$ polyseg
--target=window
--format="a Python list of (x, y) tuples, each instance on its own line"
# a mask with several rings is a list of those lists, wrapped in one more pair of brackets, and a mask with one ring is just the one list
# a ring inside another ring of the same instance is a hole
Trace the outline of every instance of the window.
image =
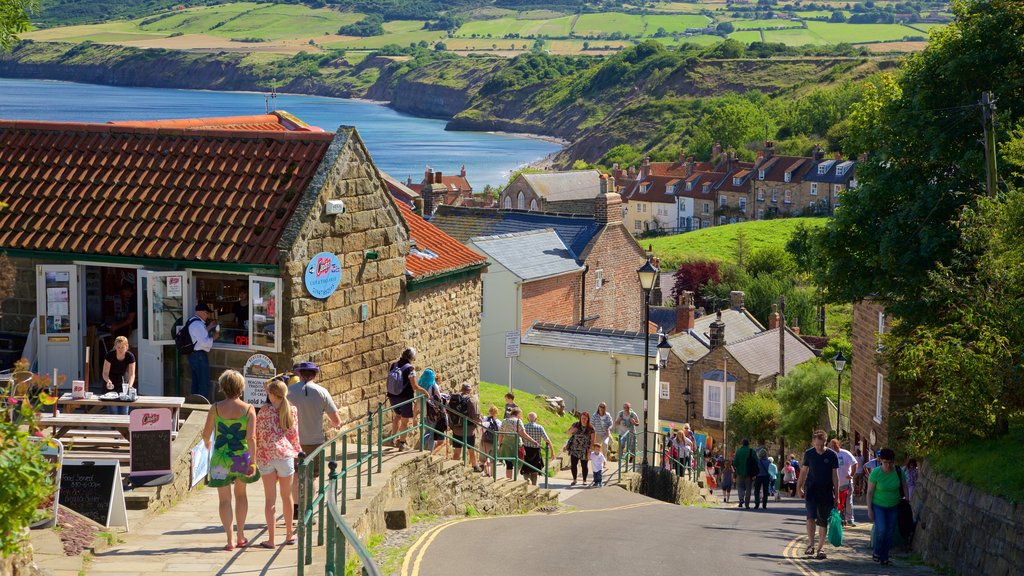
[(503, 203), (503, 208), (506, 209), (511, 209), (512, 207), (512, 200), (510, 196), (506, 195), (504, 198)]
[(538, 204), (536, 199), (532, 199), (530, 203), (530, 206), (529, 210), (534, 212), (538, 211)]
[(784, 175), (784, 181), (787, 183), (791, 182), (791, 172), (786, 172)]
[(830, 160), (822, 162), (818, 165), (818, 175), (824, 175), (828, 173), (835, 162), (834, 160)]
[(843, 189), (843, 185), (836, 184), (833, 189), (833, 193), (834, 197), (838, 197), (840, 193)]
[(814, 182), (810, 184), (810, 195), (815, 196), (818, 194), (818, 183)]
[(703, 214), (710, 214), (710, 205), (708, 202), (704, 202), (703, 205)]
[(692, 181), (688, 181), (686, 184), (686, 189), (687, 191), (691, 191), (693, 187), (693, 183)]
[(765, 172), (763, 169), (758, 171), (758, 180), (764, 180), (765, 178)]
[(746, 203), (747, 205), (746, 197), (740, 197), (739, 200), (739, 209), (744, 212), (746, 211)]
[(787, 189), (788, 190), (784, 190), (783, 195), (783, 202), (786, 204), (792, 204), (791, 191)]
[(875, 397), (876, 403), (874, 419), (875, 422), (880, 424), (882, 420), (883, 385), (883, 377), (881, 373), (877, 373), (876, 386), (876, 392)]
[(706, 220), (701, 220), (701, 228), (706, 228), (710, 226), (710, 222)]
[(765, 198), (764, 188), (758, 188), (757, 191), (757, 200), (763, 202)]
[(742, 183), (742, 178), (738, 177), (734, 177), (733, 180), (733, 185), (736, 186), (740, 186)]
[(878, 312), (878, 327), (877, 331), (879, 335), (885, 334), (885, 316), (883, 312)]
[(777, 203), (778, 199), (777, 191), (776, 189), (772, 189), (771, 191), (771, 195), (770, 200), (772, 203)]
[(837, 176), (844, 176), (847, 170), (848, 166), (846, 163), (837, 166), (836, 173)]
[[(710, 420), (723, 421), (723, 383), (714, 381), (704, 380), (704, 418)], [(735, 384), (729, 381), (728, 386), (728, 398), (725, 403), (730, 406), (735, 400)]]
[(723, 208), (727, 206), (728, 202), (727, 201), (727, 197), (723, 195), (719, 197), (719, 206)]
[(757, 212), (757, 218), (758, 220), (762, 220), (764, 217), (764, 210), (762, 209), (758, 209)]
[(597, 269), (595, 272), (595, 289), (602, 289), (604, 281), (603, 280), (603, 269)]
[(277, 306), (281, 299), (281, 282), (278, 278), (204, 272), (193, 274), (194, 302), (207, 304), (213, 309), (211, 319), (221, 326), (220, 336), (214, 343), (216, 347), (238, 347), (275, 352), (281, 350), (277, 312)]
[(639, 231), (642, 229), (641, 226), (641, 222), (638, 220), (634, 222), (634, 227), (635, 231)]
[(275, 352), (281, 350), (277, 312), (277, 304), (280, 300), (281, 290), (281, 279), (254, 276), (250, 278), (251, 302), (250, 341), (255, 349)]
[(518, 194), (517, 199), (517, 208), (520, 209), (524, 209), (525, 207), (525, 195), (521, 190)]
[(670, 383), (666, 381), (660, 381), (660, 400), (670, 400)]
[(704, 193), (708, 193), (710, 190), (710, 183), (704, 183), (702, 188), (702, 192)]

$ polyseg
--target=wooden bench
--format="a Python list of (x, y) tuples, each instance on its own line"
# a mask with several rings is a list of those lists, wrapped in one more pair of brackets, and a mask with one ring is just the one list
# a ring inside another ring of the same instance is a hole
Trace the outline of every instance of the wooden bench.
[(61, 438), (73, 428), (115, 428), (124, 438), (129, 438), (129, 415), (68, 413), (64, 413), (57, 415), (43, 415), (39, 420), (39, 425), (43, 427), (54, 427), (53, 437)]

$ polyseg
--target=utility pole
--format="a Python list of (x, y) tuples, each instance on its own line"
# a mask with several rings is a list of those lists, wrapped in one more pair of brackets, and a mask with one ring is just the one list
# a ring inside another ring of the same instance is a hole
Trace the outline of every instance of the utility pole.
[(785, 306), (785, 299), (783, 294), (779, 300), (779, 331), (779, 376), (782, 377), (786, 375), (785, 370), (785, 333), (786, 329)]
[(996, 101), (991, 92), (987, 91), (982, 94), (980, 102), (983, 123), (986, 172), (986, 191), (988, 196), (992, 197), (996, 195), (998, 187), (996, 152), (995, 119)]

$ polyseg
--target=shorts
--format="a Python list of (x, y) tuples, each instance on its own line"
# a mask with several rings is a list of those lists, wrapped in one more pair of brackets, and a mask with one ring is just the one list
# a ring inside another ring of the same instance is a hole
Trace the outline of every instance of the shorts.
[(278, 477), (291, 477), (295, 472), (295, 460), (290, 458), (283, 458), (279, 459), (272, 459), (265, 465), (259, 465), (258, 468), (261, 475), (277, 474)]
[[(394, 410), (400, 417), (407, 418), (413, 417), (413, 403), (410, 402)], [(389, 394), (387, 396), (389, 403), (392, 407), (412, 399), (411, 397), (403, 396), (396, 396)]]
[[(463, 437), (458, 434), (453, 434), (453, 447), (457, 448), (461, 448), (464, 444)], [(475, 435), (470, 435), (465, 438), (468, 440), (468, 445), (472, 447), (476, 447), (476, 440)]]
[(832, 510), (834, 507), (834, 501), (831, 495), (816, 495), (808, 493), (805, 500), (806, 516), (807, 519), (813, 519), (819, 527), (827, 527)]

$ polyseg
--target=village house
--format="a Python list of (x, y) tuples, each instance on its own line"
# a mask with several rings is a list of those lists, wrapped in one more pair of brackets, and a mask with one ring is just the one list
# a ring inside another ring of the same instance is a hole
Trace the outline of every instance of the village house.
[(649, 157), (645, 157), (635, 178), (630, 178), (627, 171), (625, 182), (621, 181), (621, 171), (613, 170), (613, 178), (623, 184), (622, 198), (625, 208), (623, 218), (627, 228), (633, 235), (638, 236), (646, 232), (657, 230), (671, 231), (677, 227), (679, 220), (677, 201), (675, 194), (676, 188), (682, 178), (673, 174), (654, 175)]
[(467, 178), (467, 170), (463, 164), (458, 175), (446, 175), (429, 167), (425, 168), (424, 177), (418, 184), (414, 183), (411, 176), (407, 177), (405, 185), (408, 189), (421, 196), (425, 205), (426, 214), (431, 214), (436, 207), (442, 205), (470, 205), (473, 201), (473, 189)]
[(576, 170), (572, 171), (534, 173), (521, 173), (503, 190), (498, 199), (498, 207), (507, 210), (513, 209), (540, 212), (591, 215), (595, 214), (595, 200), (601, 193), (600, 173), (595, 170)]
[(756, 218), (760, 219), (801, 215), (818, 213), (817, 196), (811, 196), (809, 200), (805, 196), (804, 177), (813, 167), (814, 159), (804, 157), (782, 156), (774, 154), (774, 142), (766, 141), (764, 150), (758, 152), (758, 160), (752, 174), (752, 183), (754, 190), (754, 201), (757, 207)]
[(849, 376), (851, 395), (849, 416), (853, 444), (861, 446), (865, 454), (889, 445), (889, 416), (892, 397), (885, 367), (880, 363), (881, 335), (886, 333), (892, 320), (881, 303), (872, 297), (853, 304), (853, 311), (851, 345), (853, 358), (857, 361), (851, 363), (853, 373)]
[(717, 200), (715, 207), (714, 225), (723, 225), (746, 221), (753, 218), (754, 211), (751, 194), (750, 183), (755, 173), (755, 165), (737, 160), (734, 153), (729, 152), (722, 161), (722, 169), (727, 175), (720, 180), (716, 192)]
[[(428, 346), (422, 361), (452, 369), (454, 378), (475, 383), (477, 376), (465, 349), (476, 349), (473, 319), (479, 314), (482, 259), (424, 237), (426, 249), (451, 260), (424, 265), (417, 253), (410, 259), (410, 218), (394, 200), (354, 128), (343, 127), (333, 134), (307, 125), (283, 112), (257, 116), (100, 124), (0, 121), (0, 183), (8, 206), (0, 214), (0, 244), (17, 270), (15, 297), (2, 301), (3, 330), (23, 334), (35, 347), (35, 370), (46, 374), (55, 369), (69, 381), (85, 377), (86, 349), (93, 371), (112, 339), (106, 327), (134, 311), (140, 320), (130, 339), (137, 352), (140, 394), (183, 395), (190, 389), (189, 370), (173, 345), (173, 334), (197, 303), (207, 304), (223, 329), (210, 354), (212, 378), (227, 368), (241, 369), (255, 354), (264, 355), (278, 372), (298, 361), (315, 361), (321, 368), (320, 382), (332, 392), (345, 419), (365, 414), (366, 406), (381, 400), (388, 366), (410, 342), (409, 324), (434, 325), (429, 337), (450, 332), (453, 344)], [(134, 290), (135, 298), (123, 296), (125, 286)]]
[(852, 160), (844, 160), (840, 153), (836, 152), (832, 158), (826, 159), (824, 153), (816, 146), (813, 155), (813, 164), (811, 168), (803, 177), (804, 183), (802, 190), (808, 211), (814, 214), (832, 214), (840, 203), (840, 196), (843, 191), (857, 186), (855, 171), (856, 167), (856, 162)]

